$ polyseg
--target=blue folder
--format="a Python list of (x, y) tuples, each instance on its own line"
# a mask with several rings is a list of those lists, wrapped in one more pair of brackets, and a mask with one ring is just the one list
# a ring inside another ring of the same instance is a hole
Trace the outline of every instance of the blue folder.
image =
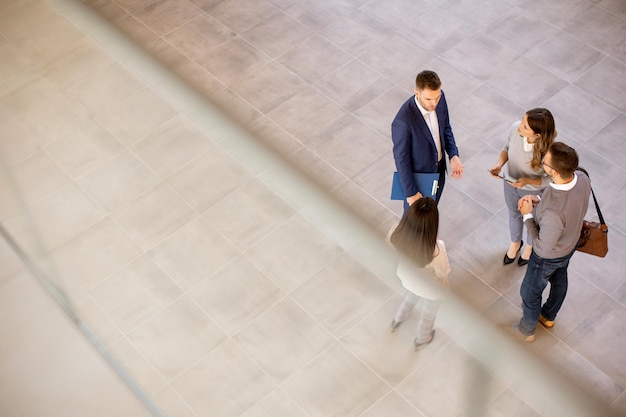
[[(418, 191), (425, 197), (430, 197), (435, 199), (438, 187), (439, 173), (415, 173), (414, 176)], [(394, 172), (393, 176), (391, 192), (391, 200), (405, 200), (406, 198), (400, 182), (399, 176), (397, 172)]]

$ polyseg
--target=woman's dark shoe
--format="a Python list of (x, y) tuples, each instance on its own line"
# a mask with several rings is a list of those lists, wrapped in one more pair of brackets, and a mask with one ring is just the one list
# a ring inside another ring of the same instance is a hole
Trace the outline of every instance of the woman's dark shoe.
[[(507, 254), (506, 252), (503, 260), (503, 264), (506, 265), (513, 263), (515, 259), (519, 254), (524, 243), (523, 240), (522, 240), (516, 254), (513, 258), (508, 257), (508, 251)], [(527, 260), (526, 263), (528, 262)]]
[(524, 266), (529, 263), (529, 259), (524, 259), (520, 256), (518, 259), (518, 266)]
[(400, 321), (395, 321), (395, 319), (394, 319), (391, 324), (391, 332), (395, 332), (395, 330), (404, 322)]
[(417, 337), (414, 341), (415, 352), (423, 348), (432, 342), (434, 338), (435, 334), (435, 330), (434, 329), (431, 333), (429, 340), (425, 341), (427, 342), (418, 343), (417, 341)]

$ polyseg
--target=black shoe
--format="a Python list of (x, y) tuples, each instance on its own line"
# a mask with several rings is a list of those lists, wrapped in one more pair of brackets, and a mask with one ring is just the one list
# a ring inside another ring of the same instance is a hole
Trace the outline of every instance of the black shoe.
[(395, 330), (403, 323), (402, 321), (396, 322), (398, 321), (393, 320), (391, 324), (391, 332), (395, 332)]
[(434, 338), (435, 334), (435, 330), (434, 329), (431, 333), (430, 338), (428, 341), (422, 343), (418, 343), (416, 338), (414, 341), (414, 345), (415, 351), (417, 351), (423, 348), (432, 342)]
[(518, 259), (518, 266), (524, 266), (529, 263), (529, 259), (524, 259), (520, 256)]
[(506, 253), (503, 259), (503, 264), (506, 265), (513, 263), (515, 259), (518, 255), (519, 254), (524, 243), (523, 240), (520, 243), (520, 245), (516, 254), (513, 258), (508, 257), (508, 252)]

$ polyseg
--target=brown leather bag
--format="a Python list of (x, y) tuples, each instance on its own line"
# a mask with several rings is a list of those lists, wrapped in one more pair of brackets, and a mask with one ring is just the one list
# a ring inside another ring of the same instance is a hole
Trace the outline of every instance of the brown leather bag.
[[(604, 258), (608, 251), (608, 227), (605, 222), (601, 211), (592, 188), (591, 190), (599, 220), (599, 222), (595, 222), (584, 220), (579, 241), (577, 247), (577, 251)], [(586, 170), (579, 168), (577, 168), (587, 174)]]

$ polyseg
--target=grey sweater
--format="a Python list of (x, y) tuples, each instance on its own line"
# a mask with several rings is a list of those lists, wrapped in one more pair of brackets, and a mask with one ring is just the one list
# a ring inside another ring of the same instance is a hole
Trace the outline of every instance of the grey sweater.
[(508, 155), (508, 162), (504, 165), (502, 174), (507, 179), (514, 182), (523, 177), (532, 179), (541, 178), (543, 184), (537, 185), (527, 184), (521, 188), (525, 190), (540, 190), (547, 186), (550, 182), (550, 178), (546, 176), (545, 172), (541, 166), (536, 169), (531, 168), (530, 163), (533, 156), (533, 151), (528, 152), (524, 148), (524, 138), (520, 136), (517, 129), (521, 121), (516, 121), (511, 127), (507, 142), (503, 149)]
[(526, 218), (525, 224), (533, 242), (533, 249), (540, 257), (550, 259), (559, 258), (567, 255), (574, 249), (578, 242), (583, 221), (587, 210), (591, 188), (589, 178), (577, 170), (573, 182), (563, 185), (552, 184), (545, 188), (540, 201), (534, 211), (534, 217)]

